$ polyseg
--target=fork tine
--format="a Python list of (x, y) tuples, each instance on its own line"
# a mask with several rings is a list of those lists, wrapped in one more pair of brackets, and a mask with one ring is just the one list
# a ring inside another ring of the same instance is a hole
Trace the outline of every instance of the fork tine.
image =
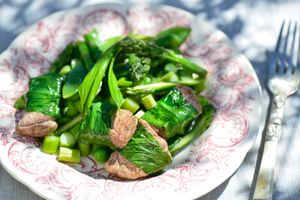
[(288, 67), (287, 54), (287, 48), (289, 41), (290, 37), (291, 21), (289, 21), (288, 27), (284, 43), (284, 45), (281, 56), (280, 57), (282, 58), (279, 58), (280, 60), (278, 67), (278, 72), (286, 72)]
[(279, 34), (276, 45), (274, 53), (272, 57), (271, 62), (269, 69), (270, 70), (269, 74), (271, 74), (270, 72), (274, 73), (279, 70), (278, 69), (276, 63), (279, 56), (279, 52), (281, 44), (282, 37), (282, 33), (285, 25), (285, 21), (283, 21), (281, 25), (280, 31)]
[[(288, 59), (287, 63), (288, 61), (288, 66), (287, 70), (291, 71), (289, 72), (293, 74), (295, 70), (293, 63), (293, 60), (295, 52), (296, 35), (297, 31), (297, 22), (295, 22), (293, 33), (292, 43), (290, 51), (290, 56), (288, 56), (287, 61)], [(296, 54), (298, 51), (296, 48)], [(298, 47), (296, 46), (297, 49)]]
[(300, 70), (300, 29), (298, 32), (298, 47), (296, 52), (297, 54), (296, 66), (298, 66), (296, 68), (299, 72)]

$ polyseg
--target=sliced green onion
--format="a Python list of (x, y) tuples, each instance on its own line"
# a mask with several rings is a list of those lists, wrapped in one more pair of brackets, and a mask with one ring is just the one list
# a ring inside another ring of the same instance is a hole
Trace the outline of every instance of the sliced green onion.
[(179, 80), (179, 79), (176, 73), (171, 71), (172, 72), (169, 72), (163, 76), (161, 78), (162, 81), (169, 82), (175, 82)]
[(58, 155), (57, 159), (60, 161), (75, 163), (79, 163), (80, 161), (80, 151), (77, 149), (73, 149), (65, 147), (61, 147), (60, 146)]
[(145, 108), (148, 110), (156, 106), (157, 103), (154, 98), (151, 94), (149, 94), (141, 98), (141, 101)]
[(98, 161), (98, 162), (103, 163), (106, 161), (107, 161), (109, 154), (108, 150), (105, 148), (97, 148), (93, 153), (94, 158)]
[(69, 73), (72, 69), (70, 65), (66, 65), (63, 67), (62, 68), (59, 72), (60, 75), (63, 76)]
[(49, 154), (53, 154), (56, 153), (60, 142), (60, 137), (52, 135), (47, 135), (49, 136), (45, 136), (44, 139), (42, 146), (42, 151)]
[(80, 152), (81, 155), (84, 156), (88, 156), (90, 153), (90, 145), (85, 143), (79, 143), (78, 145)]
[(26, 104), (25, 97), (23, 96), (21, 97), (15, 102), (14, 107), (15, 108), (19, 110), (24, 109)]
[(72, 147), (76, 144), (76, 140), (73, 134), (72, 134), (68, 132), (64, 132), (66, 133), (62, 133), (60, 137), (60, 146), (63, 147)]
[(138, 103), (131, 98), (127, 97), (126, 97), (122, 106), (122, 108), (130, 111), (133, 113), (135, 113), (139, 108), (140, 107)]
[(141, 119), (142, 117), (145, 113), (143, 110), (139, 110), (135, 115), (138, 119)]
[(121, 87), (127, 87), (132, 85), (132, 81), (128, 81), (125, 77), (122, 77), (118, 79), (118, 86)]

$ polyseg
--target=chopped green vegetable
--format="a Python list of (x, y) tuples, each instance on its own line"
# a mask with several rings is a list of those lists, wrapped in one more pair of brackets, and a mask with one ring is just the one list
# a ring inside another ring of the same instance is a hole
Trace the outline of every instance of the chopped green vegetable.
[(72, 69), (70, 65), (66, 65), (63, 67), (62, 68), (59, 72), (60, 75), (63, 76), (68, 74)]
[(107, 148), (101, 148), (99, 147), (95, 149), (93, 153), (94, 158), (98, 161), (98, 162), (103, 163), (108, 160), (109, 154), (110, 154)]
[(60, 137), (60, 146), (63, 147), (72, 147), (76, 144), (76, 140), (73, 134), (72, 134), (68, 132), (64, 132), (66, 133), (62, 133)]
[(22, 96), (15, 102), (14, 107), (15, 108), (19, 110), (24, 109), (26, 105), (26, 102), (24, 96)]
[(39, 112), (44, 114), (55, 118), (59, 118), (61, 114), (60, 111), (60, 106), (61, 90), (63, 79), (59, 74), (52, 73), (48, 73), (31, 79), (29, 85), (29, 90), (26, 95), (27, 101), (26, 108), (24, 109), (28, 112)]
[(86, 143), (79, 143), (78, 145), (80, 152), (81, 156), (88, 156), (90, 153), (90, 144)]
[(136, 101), (129, 97), (126, 97), (122, 106), (122, 108), (130, 111), (133, 113), (134, 113), (138, 110), (140, 106), (139, 105)]
[(140, 85), (132, 87), (128, 87), (126, 93), (132, 95), (143, 94), (147, 94), (154, 93), (160, 91), (169, 89), (175, 86), (176, 84), (177, 83), (162, 82), (158, 82), (160, 83), (155, 83), (143, 85)]
[(141, 98), (141, 101), (145, 108), (148, 110), (156, 106), (157, 104), (157, 103), (154, 98), (151, 94), (149, 94)]
[(58, 137), (53, 135), (49, 135), (44, 137), (44, 140), (42, 144), (42, 151), (49, 154), (53, 154), (56, 153), (60, 142), (60, 137)]
[(162, 79), (160, 80), (167, 82), (178, 82), (179, 79), (176, 73), (174, 72), (169, 72), (160, 78)]
[(141, 119), (142, 117), (145, 113), (143, 110), (139, 110), (135, 115), (138, 119)]
[(60, 146), (58, 155), (57, 159), (60, 161), (74, 163), (80, 163), (80, 151), (76, 149), (73, 149), (65, 147), (61, 147)]
[(170, 155), (161, 147), (159, 143), (152, 134), (148, 132), (146, 128), (140, 124), (138, 127), (136, 132), (128, 143), (124, 148), (120, 150), (120, 154), (148, 174), (154, 173), (159, 171), (171, 163), (172, 159)]

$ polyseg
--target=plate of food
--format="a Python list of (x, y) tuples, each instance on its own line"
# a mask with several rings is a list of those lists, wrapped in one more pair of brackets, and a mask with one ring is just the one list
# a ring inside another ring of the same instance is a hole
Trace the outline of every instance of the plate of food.
[(37, 22), (17, 37), (8, 48), (0, 56), (0, 162), (11, 175), (41, 196), (48, 199), (157, 199), (165, 196), (174, 199), (194, 199), (208, 193), (229, 178), (241, 164), (252, 145), (260, 129), (260, 122), (262, 97), (260, 85), (254, 70), (249, 61), (235, 49), (226, 35), (204, 21), (181, 9), (162, 5), (157, 6), (117, 4), (102, 4), (86, 7), (80, 7), (55, 13)]

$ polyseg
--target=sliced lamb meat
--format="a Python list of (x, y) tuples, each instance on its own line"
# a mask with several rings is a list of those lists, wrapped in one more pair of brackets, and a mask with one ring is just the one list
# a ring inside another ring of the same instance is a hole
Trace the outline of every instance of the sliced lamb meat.
[(16, 132), (22, 135), (36, 137), (43, 137), (50, 133), (51, 133), (56, 130), (58, 126), (54, 119), (54, 118), (38, 112), (26, 112), (23, 116), (21, 120), (19, 122), (16, 128)]
[(135, 132), (138, 123), (138, 119), (129, 111), (127, 110), (121, 109), (119, 110), (118, 110), (113, 120), (112, 125), (112, 129), (110, 129), (109, 133), (109, 137), (111, 141), (115, 146), (119, 148), (123, 148), (128, 142), (131, 138)]
[(132, 179), (132, 180), (140, 178), (147, 176), (147, 174), (142, 170), (135, 166), (129, 161), (120, 154), (120, 153), (116, 151), (112, 153), (109, 159), (106, 163), (104, 167), (108, 172), (117, 176), (121, 178), (128, 179)]
[(188, 87), (181, 85), (177, 85), (176, 87), (182, 94), (186, 99), (199, 113), (199, 115), (202, 111), (202, 107), (199, 103), (196, 96), (195, 95), (192, 89)]

